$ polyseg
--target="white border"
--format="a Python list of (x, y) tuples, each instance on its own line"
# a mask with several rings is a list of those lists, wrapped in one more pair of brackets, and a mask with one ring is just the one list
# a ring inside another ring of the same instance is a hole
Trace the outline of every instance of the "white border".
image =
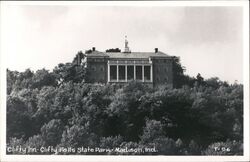
[[(6, 1), (1, 3), (1, 17), (0, 21), (4, 17), (2, 12), (5, 5), (78, 5), (101, 6), (238, 6), (243, 7), (243, 51), (244, 58), (243, 62), (244, 70), (243, 69), (244, 77), (244, 82), (243, 80), (244, 88), (244, 156), (109, 156), (105, 156), (63, 155), (6, 155), (5, 147), (6, 135), (6, 66), (6, 58), (2, 47), (3, 39), (1, 36), (0, 49), (1, 47), (0, 64), (0, 75), (1, 79), (0, 90), (1, 95), (0, 99), (1, 109), (0, 108), (1, 116), (0, 115), (1, 123), (1, 142), (1, 161), (99, 161), (103, 162), (110, 161), (144, 161), (142, 162), (152, 161), (156, 162), (161, 161), (225, 161), (250, 161), (249, 152), (249, 85), (249, 1), (154, 1), (101, 1), (97, 2), (91, 1), (76, 1), (72, 2), (68, 1), (48, 1), (44, 2), (38, 1), (12, 1), (6, 2)], [(3, 25), (0, 26), (2, 36), (2, 32)]]
[(244, 148), (244, 155), (248, 155), (248, 161), (250, 161), (250, 157), (249, 152), (250, 152), (249, 148), (250, 144), (249, 138), (250, 136), (249, 123), (249, 119), (250, 115), (249, 108), (250, 103), (249, 100), (249, 78), (250, 80), (249, 73), (249, 61), (250, 63), (249, 56), (249, 3), (246, 3), (243, 7), (243, 37), (243, 68), (244, 66), (243, 72), (244, 76), (243, 74), (244, 96), (244, 107), (243, 111), (244, 117), (244, 125), (243, 132), (244, 140), (243, 138)]
[(248, 1), (246, 0), (241, 0), (221, 1), (215, 1), (217, 0), (211, 1), (202, 1), (188, 0), (186, 1), (72, 1), (23, 1), (8, 1), (0, 2), (4, 5), (57, 5), (62, 6), (67, 5), (67, 6), (71, 5), (71, 6), (75, 5), (100, 6), (150, 6), (185, 6), (234, 6), (243, 6), (248, 5)]

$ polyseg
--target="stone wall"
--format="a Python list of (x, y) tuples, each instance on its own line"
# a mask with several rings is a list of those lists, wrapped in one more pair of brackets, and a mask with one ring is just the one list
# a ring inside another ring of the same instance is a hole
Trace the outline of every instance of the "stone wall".
[(88, 77), (87, 82), (92, 83), (107, 83), (107, 58), (94, 58), (90, 57), (92, 58), (87, 58), (87, 73)]
[(153, 80), (154, 86), (155, 86), (163, 84), (167, 84), (171, 86), (172, 88), (173, 84), (173, 78), (172, 59), (166, 58), (154, 58), (152, 59), (153, 65)]

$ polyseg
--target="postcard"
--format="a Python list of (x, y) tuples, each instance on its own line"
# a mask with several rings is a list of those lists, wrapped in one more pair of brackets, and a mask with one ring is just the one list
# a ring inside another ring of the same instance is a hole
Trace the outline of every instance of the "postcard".
[(1, 2), (1, 160), (6, 161), (192, 161), (249, 161), (249, 10), (247, 1), (200, 1), (127, 1), (80, 1), (8, 2)]

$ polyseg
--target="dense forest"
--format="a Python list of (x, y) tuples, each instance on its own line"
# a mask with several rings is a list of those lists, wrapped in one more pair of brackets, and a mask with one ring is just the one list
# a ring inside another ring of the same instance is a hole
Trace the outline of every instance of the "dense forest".
[[(204, 79), (199, 73), (195, 78), (184, 74), (185, 68), (180, 64), (180, 60), (176, 57), (173, 64), (174, 74), (174, 88), (164, 85), (153, 88), (134, 81), (126, 85), (108, 84), (88, 84), (88, 70), (80, 60), (84, 59), (84, 54), (80, 51), (71, 63), (59, 64), (51, 71), (43, 69), (34, 72), (28, 69), (23, 72), (7, 70), (7, 154), (77, 154), (140, 155), (243, 155), (243, 85), (238, 83), (230, 84), (215, 78)], [(26, 153), (20, 150), (28, 147), (37, 149)], [(76, 148), (88, 148), (89, 151), (80, 150)]]

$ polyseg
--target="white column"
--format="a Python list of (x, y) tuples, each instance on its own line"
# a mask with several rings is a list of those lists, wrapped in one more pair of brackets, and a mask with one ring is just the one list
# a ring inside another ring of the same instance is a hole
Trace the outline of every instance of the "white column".
[(119, 69), (117, 64), (117, 83), (119, 80)]
[(125, 82), (127, 82), (127, 65), (125, 65)]
[(110, 82), (110, 69), (109, 60), (108, 63), (108, 82)]
[(134, 64), (134, 80), (136, 80), (136, 66)]
[(153, 82), (153, 67), (151, 63), (150, 70), (150, 81)]
[(142, 82), (144, 82), (144, 65), (142, 65)]

